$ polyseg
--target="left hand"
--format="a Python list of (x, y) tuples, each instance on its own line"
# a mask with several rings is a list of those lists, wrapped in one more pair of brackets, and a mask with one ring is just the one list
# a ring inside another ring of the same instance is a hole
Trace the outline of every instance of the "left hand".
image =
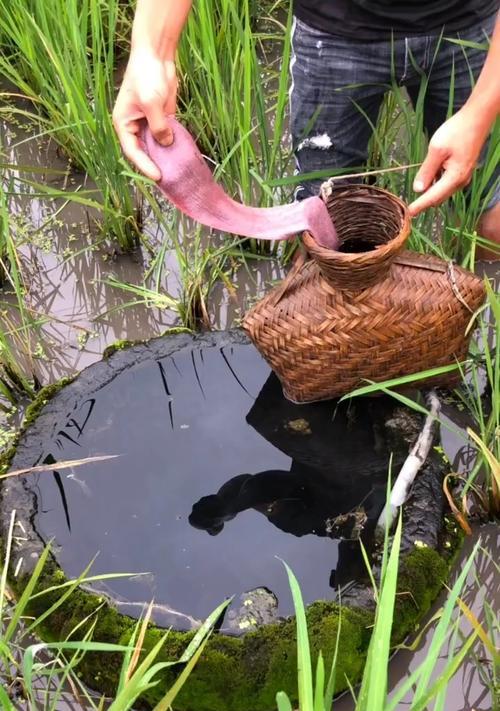
[(166, 146), (170, 145), (174, 139), (168, 120), (168, 115), (175, 115), (177, 90), (175, 62), (163, 60), (147, 48), (140, 51), (136, 50), (131, 52), (120, 90), (118, 94), (113, 112), (113, 122), (125, 156), (146, 176), (155, 181), (161, 179), (161, 172), (146, 153), (139, 138), (141, 118), (146, 120), (153, 135), (160, 144)]
[(413, 189), (422, 195), (409, 205), (410, 213), (414, 216), (431, 206), (437, 206), (458, 190), (469, 183), (483, 145), (489, 131), (481, 126), (478, 111), (465, 106), (439, 127), (430, 140), (427, 155), (414, 180)]

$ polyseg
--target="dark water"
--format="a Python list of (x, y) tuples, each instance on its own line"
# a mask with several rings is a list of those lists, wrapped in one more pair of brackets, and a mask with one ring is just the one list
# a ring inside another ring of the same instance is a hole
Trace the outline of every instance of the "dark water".
[[(347, 407), (330, 402), (299, 407), (284, 400), (280, 386), (252, 345), (237, 345), (225, 348), (209, 347), (196, 351), (186, 350), (158, 361), (150, 360), (126, 369), (104, 387), (83, 398), (64, 429), (44, 446), (44, 455), (57, 461), (103, 454), (119, 455), (118, 459), (38, 476), (34, 481), (38, 499), (37, 526), (45, 539), (54, 537), (59, 545), (58, 558), (67, 574), (78, 575), (97, 552), (94, 572), (150, 573), (143, 577), (107, 582), (107, 592), (128, 603), (156, 600), (161, 621), (185, 629), (202, 619), (226, 597), (264, 586), (273, 592), (279, 601), (278, 614), (292, 613), (292, 602), (281, 558), (290, 565), (301, 582), (305, 601), (334, 598), (336, 586), (345, 584), (361, 570), (358, 542), (334, 540), (333, 536), (356, 537), (356, 523), (374, 523), (385, 499), (386, 477), (391, 448), (385, 439), (384, 421), (395, 407), (394, 401), (381, 398)], [(124, 607), (131, 614), (141, 614), (141, 605)]]

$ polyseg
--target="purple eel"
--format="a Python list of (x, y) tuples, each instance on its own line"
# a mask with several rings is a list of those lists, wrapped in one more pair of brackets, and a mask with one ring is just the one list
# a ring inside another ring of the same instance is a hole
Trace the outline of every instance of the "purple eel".
[(198, 222), (215, 229), (242, 236), (268, 240), (283, 240), (292, 238), (305, 230), (309, 231), (320, 245), (326, 248), (337, 249), (339, 244), (336, 232), (324, 202), (318, 197), (312, 197), (288, 205), (265, 208), (257, 208), (244, 205), (231, 199), (215, 181), (212, 173), (189, 132), (175, 118), (169, 117), (174, 135), (173, 143), (167, 148), (156, 142), (147, 126), (143, 130), (142, 137), (147, 153), (161, 171), (161, 178), (158, 182), (158, 186), (169, 201), (185, 214)]

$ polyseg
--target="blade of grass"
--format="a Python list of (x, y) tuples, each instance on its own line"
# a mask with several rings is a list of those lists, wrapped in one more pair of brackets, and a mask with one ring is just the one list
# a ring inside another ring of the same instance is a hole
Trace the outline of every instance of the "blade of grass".
[(363, 679), (356, 707), (360, 711), (383, 711), (385, 703), (387, 690), (387, 672), (390, 649), (390, 643), (398, 574), (398, 566), (402, 527), (402, 520), (400, 515), (398, 522), (384, 575), (381, 584), (379, 602), (377, 607), (375, 623), (370, 642)]
[(309, 641), (304, 605), (298, 581), (292, 571), (286, 563), (282, 561), (287, 573), (290, 587), (292, 594), (296, 618), (297, 638), (298, 683), (299, 704), (301, 711), (314, 711), (314, 705), (312, 685), (312, 676), (311, 659)]

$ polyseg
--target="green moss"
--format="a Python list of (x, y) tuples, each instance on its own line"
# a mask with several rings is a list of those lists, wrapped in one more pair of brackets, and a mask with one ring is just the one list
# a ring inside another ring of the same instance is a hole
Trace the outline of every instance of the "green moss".
[[(278, 690), (286, 690), (293, 703), (297, 703), (297, 667), (295, 622), (293, 618), (278, 624), (265, 626), (240, 638), (214, 634), (210, 639), (201, 658), (177, 700), (177, 711), (269, 711), (275, 708), (275, 695)], [(328, 667), (332, 659), (340, 623), (339, 651), (336, 692), (340, 692), (361, 679), (373, 622), (373, 614), (363, 610), (320, 601), (308, 606), (307, 616), (313, 664), (321, 650)], [(47, 642), (67, 638), (81, 639), (90, 626), (95, 623), (93, 639), (123, 644), (128, 643), (136, 625), (136, 621), (116, 611), (105, 599), (78, 588), (36, 630)], [(416, 548), (401, 560), (393, 637), (394, 643), (401, 641), (427, 611), (440, 590), (449, 570), (449, 563), (433, 549)], [(120, 654), (107, 654), (103, 664), (103, 654), (87, 653), (79, 665), (79, 673), (85, 682), (109, 696), (113, 696), (123, 659)], [(194, 634), (169, 631), (158, 661), (174, 661), (179, 658)], [(162, 674), (160, 683), (147, 691), (143, 699), (146, 704), (152, 706), (158, 702), (176, 677), (178, 670), (175, 666)], [(61, 584), (66, 578), (55, 562), (51, 559), (39, 583), (38, 590)], [(60, 598), (61, 592), (56, 590), (32, 600), (28, 614), (38, 617)], [(152, 648), (166, 631), (151, 625), (147, 631), (144, 643), (144, 654)], [(14, 592), (19, 595), (27, 582), (27, 578), (13, 581)]]
[[(121, 339), (123, 340), (118, 340), (106, 347), (103, 353), (102, 358), (106, 360), (111, 356), (118, 351), (120, 351), (133, 346), (146, 344), (156, 339), (152, 339), (142, 340), (144, 339), (131, 340)], [(166, 329), (158, 338), (162, 338), (165, 336), (174, 335), (183, 333), (192, 334), (193, 330), (183, 327), (174, 327)]]
[(465, 533), (458, 523), (456, 518), (450, 513), (449, 513), (444, 516), (444, 524), (441, 534), (440, 547), (443, 552), (443, 556), (451, 563), (456, 559), (459, 553), (465, 537)]
[(12, 444), (6, 449), (0, 453), (0, 474), (6, 473), (15, 454), (17, 446), (19, 439), (19, 433), (14, 438)]
[[(297, 669), (295, 620), (291, 619), (279, 624), (266, 626), (242, 638), (214, 635), (210, 640), (201, 659), (177, 700), (178, 711), (266, 711), (274, 708), (276, 690), (284, 689), (293, 701), (297, 700)], [(337, 693), (347, 687), (347, 679), (353, 685), (360, 679), (368, 646), (373, 614), (328, 602), (316, 602), (307, 609), (313, 663), (321, 649), (327, 664), (332, 659), (340, 622), (339, 659), (337, 673)], [(86, 625), (79, 627), (77, 637), (81, 638), (88, 627), (96, 621), (93, 639), (124, 644), (129, 641), (136, 621), (119, 613), (96, 595), (77, 589), (44, 623), (38, 631), (47, 640), (68, 638), (83, 619), (88, 618)], [(447, 572), (447, 564), (436, 552), (429, 549), (417, 549), (402, 561), (396, 619), (395, 641), (402, 639), (425, 612), (440, 589)], [(108, 654), (104, 665), (102, 655), (88, 653), (80, 663), (79, 671), (83, 680), (109, 695), (113, 695), (121, 666), (121, 654)], [(179, 658), (193, 634), (170, 631), (159, 661), (171, 661)], [(147, 692), (144, 701), (151, 705), (157, 703), (176, 676), (175, 668), (161, 677), (161, 683)], [(54, 591), (33, 601), (29, 613), (38, 616), (59, 598), (60, 593)], [(62, 583), (63, 574), (52, 561), (44, 576), (43, 587)], [(144, 647), (146, 653), (166, 632), (151, 625), (146, 635)], [(17, 582), (17, 594), (24, 586), (26, 581)]]
[(429, 609), (440, 591), (448, 575), (449, 569), (449, 564), (441, 555), (431, 548), (425, 547), (416, 549), (403, 558), (400, 564), (398, 582), (398, 592), (395, 609), (393, 628), (393, 641), (397, 643), (403, 640), (408, 634), (414, 630), (416, 624)]
[(195, 333), (192, 329), (182, 326), (178, 326), (180, 327), (171, 327), (167, 329), (161, 333), (160, 338), (168, 335), (185, 334), (191, 334), (191, 335)]
[(75, 376), (73, 377), (65, 377), (53, 384), (43, 387), (37, 394), (35, 398), (27, 407), (24, 416), (22, 426), (22, 431), (24, 431), (38, 416), (43, 408), (63, 387), (72, 382)]
[(120, 351), (132, 346), (141, 344), (145, 341), (137, 340), (132, 340), (122, 339), (114, 342), (105, 348), (102, 355), (103, 360), (107, 360), (111, 356), (118, 351)]
[(20, 437), (27, 428), (38, 416), (43, 408), (62, 388), (73, 380), (73, 377), (66, 377), (51, 385), (45, 386), (39, 391), (34, 399), (27, 407), (23, 419), (22, 425), (19, 431), (16, 435), (12, 443), (7, 449), (0, 453), (0, 474), (6, 473), (15, 454), (18, 442)]

